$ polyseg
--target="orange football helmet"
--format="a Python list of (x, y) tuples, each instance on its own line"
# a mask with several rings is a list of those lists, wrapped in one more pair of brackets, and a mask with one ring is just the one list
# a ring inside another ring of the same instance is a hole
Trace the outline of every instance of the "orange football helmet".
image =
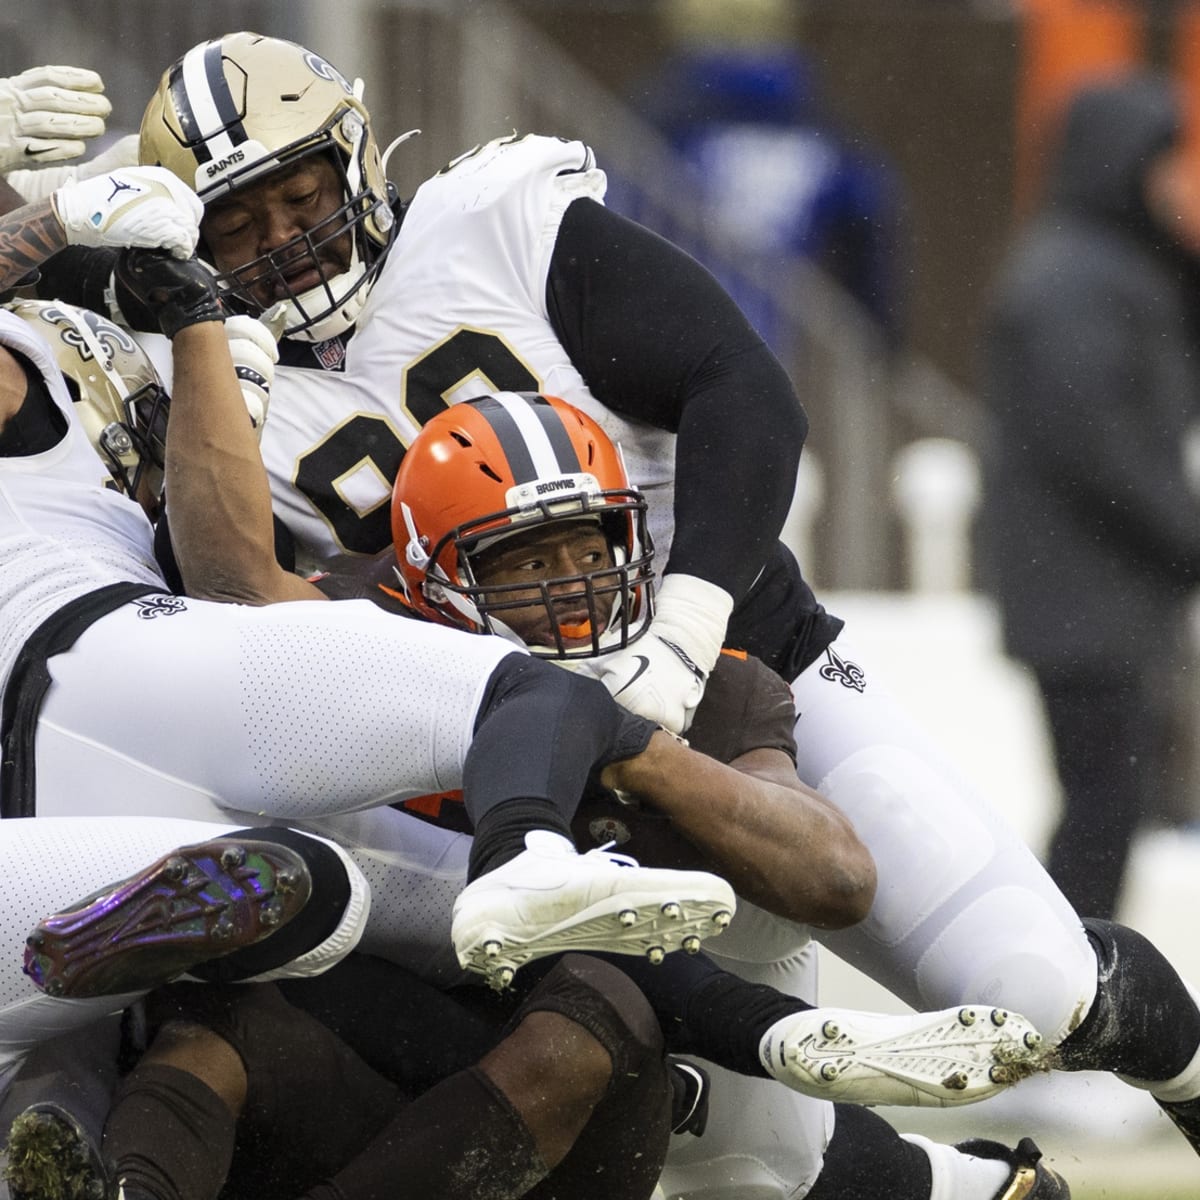
[[(452, 405), (427, 423), (402, 460), (393, 490), (392, 525), (400, 579), (410, 605), (425, 616), (475, 632), (492, 633), (522, 641), (504, 621), (504, 614), (533, 605), (548, 615), (555, 646), (529, 646), (533, 653), (558, 659), (588, 658), (625, 647), (643, 634), (653, 612), (653, 549), (647, 529), (645, 497), (630, 487), (620, 452), (594, 420), (559, 398), (535, 394), (504, 392)], [(599, 569), (537, 582), (482, 584), (475, 571), (478, 554), (518, 535), (582, 520), (599, 524), (606, 534), (613, 561)], [(569, 600), (589, 618), (565, 631), (555, 616)]]

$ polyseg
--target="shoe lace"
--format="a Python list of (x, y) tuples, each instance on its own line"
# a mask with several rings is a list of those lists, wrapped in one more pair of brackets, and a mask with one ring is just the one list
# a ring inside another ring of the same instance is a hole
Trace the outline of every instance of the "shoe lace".
[(638, 861), (628, 855), (612, 852), (611, 848), (618, 844), (615, 840), (610, 841), (586, 853), (583, 857), (601, 856), (613, 865), (623, 867), (640, 867)]

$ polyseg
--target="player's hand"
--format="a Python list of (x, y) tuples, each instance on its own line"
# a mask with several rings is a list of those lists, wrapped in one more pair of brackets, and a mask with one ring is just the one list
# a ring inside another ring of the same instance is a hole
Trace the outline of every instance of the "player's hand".
[(198, 242), (203, 206), (193, 190), (164, 168), (147, 166), (120, 169), (60, 187), (51, 196), (52, 207), (67, 236), (68, 244), (91, 247), (137, 247), (162, 248), (181, 260), (189, 258)]
[(214, 273), (208, 265), (195, 258), (180, 260), (158, 249), (130, 248), (119, 255), (113, 275), (137, 300), (155, 314), (162, 334), (172, 339), (179, 331), (192, 325), (208, 321), (223, 321), (225, 317)]
[(14, 170), (7, 173), (4, 181), (28, 203), (46, 199), (59, 187), (104, 173), (138, 165), (139, 147), (138, 135), (130, 134), (117, 140), (106, 150), (92, 158), (71, 165)]
[(277, 341), (285, 316), (285, 306), (282, 302), (258, 318), (242, 314), (226, 317), (225, 332), (244, 400), (257, 436), (261, 439), (262, 430), (266, 422), (275, 365), (279, 358)]
[(9, 78), (0, 78), (0, 173), (75, 158), (85, 153), (85, 140), (101, 136), (105, 130), (105, 119), (111, 114), (111, 105), (104, 95), (102, 78), (92, 70), (68, 66), (43, 66), (29, 69)]
[(719, 655), (732, 603), (730, 595), (717, 586), (693, 576), (674, 574), (664, 577), (656, 599), (656, 611), (645, 635), (623, 651), (595, 660), (596, 671), (612, 696), (623, 706), (679, 735), (687, 731), (704, 693), (705, 685)]

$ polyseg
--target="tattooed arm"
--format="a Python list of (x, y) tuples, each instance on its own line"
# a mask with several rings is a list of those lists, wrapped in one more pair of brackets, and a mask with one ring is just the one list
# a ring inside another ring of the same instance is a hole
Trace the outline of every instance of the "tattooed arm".
[(0, 217), (0, 291), (9, 290), (51, 255), (67, 246), (67, 236), (48, 199), (23, 206)]
[(27, 202), (23, 196), (10, 186), (7, 180), (0, 176), (0, 216), (18, 208), (24, 206)]
[[(0, 217), (0, 293), (11, 289), (51, 254), (64, 248), (67, 243), (66, 233), (54, 215), (49, 199), (18, 208)], [(5, 431), (8, 423), (22, 408), (26, 400), (28, 381), (25, 367), (9, 350), (0, 347), (0, 431)]]
[(167, 170), (155, 167), (137, 167), (118, 170), (60, 187), (47, 199), (19, 207), (0, 216), (0, 291), (9, 290), (48, 257), (68, 246), (161, 248), (184, 260), (190, 257), (197, 240), (202, 207), (196, 195)]

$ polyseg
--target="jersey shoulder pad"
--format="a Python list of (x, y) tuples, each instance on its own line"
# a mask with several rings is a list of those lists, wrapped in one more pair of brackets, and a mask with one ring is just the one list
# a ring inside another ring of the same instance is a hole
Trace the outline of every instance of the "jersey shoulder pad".
[(465, 209), (489, 207), (511, 192), (554, 183), (576, 193), (602, 199), (606, 185), (604, 173), (596, 165), (593, 151), (581, 141), (538, 135), (514, 134), (476, 147), (452, 161), (419, 189), (417, 195), (430, 191), (436, 194), (439, 203), (452, 203)]

